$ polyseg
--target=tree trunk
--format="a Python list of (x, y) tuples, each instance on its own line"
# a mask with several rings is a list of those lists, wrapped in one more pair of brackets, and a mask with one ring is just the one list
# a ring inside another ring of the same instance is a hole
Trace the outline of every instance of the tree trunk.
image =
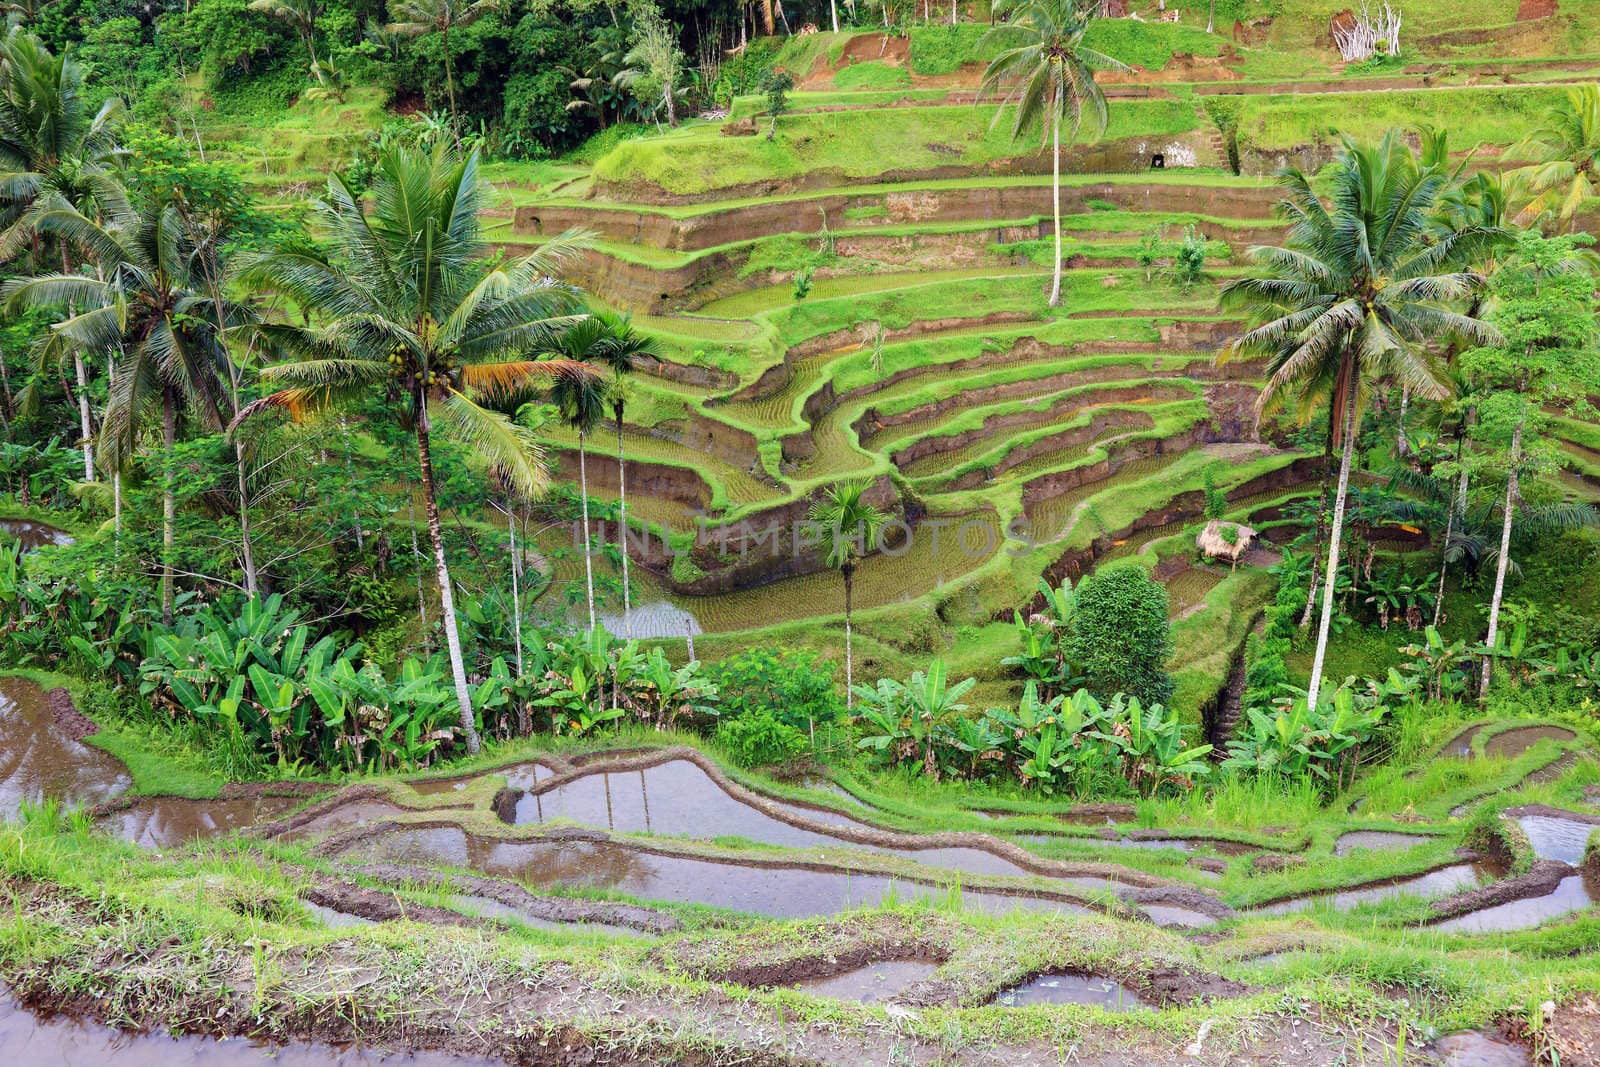
[(617, 428), (619, 495), (619, 502), (622, 578), (622, 587), (624, 606), (623, 625), (624, 637), (631, 637), (631, 596), (629, 584), (628, 526), (627, 521), (623, 427), (624, 404), (620, 401), (613, 405)]
[[(1312, 551), (1313, 560), (1319, 555), (1325, 537), (1328, 502), (1329, 477), (1332, 465), (1331, 461), (1334, 430), (1330, 416), (1330, 425), (1325, 439), (1324, 460), (1319, 495), (1319, 508), (1317, 514)], [(1314, 567), (1299, 625), (1301, 631), (1308, 629), (1314, 612), (1316, 594), (1319, 588), (1318, 575)]]
[(524, 666), (522, 632), (522, 616), (520, 596), (520, 573), (522, 560), (517, 548), (516, 529), (516, 508), (508, 508), (507, 513), (510, 544), (513, 605), (513, 626), (515, 646), (515, 657), (517, 677), (522, 677)]
[(1465, 421), (1458, 437), (1456, 453), (1456, 459), (1461, 468), (1459, 474), (1457, 494), (1448, 503), (1448, 515), (1444, 543), (1442, 547), (1440, 569), (1433, 623), (1435, 627), (1439, 627), (1442, 617), (1442, 608), (1448, 563), (1447, 556), (1451, 537), (1454, 531), (1454, 521), (1458, 512), (1464, 516), (1468, 476), (1465, 466), (1461, 465), (1465, 432)]
[(586, 430), (579, 429), (581, 515), (584, 543), (584, 557), (586, 580), (586, 598), (590, 631), (597, 627), (594, 593), (591, 540), (589, 519), (586, 465)]
[(1508, 564), (1515, 503), (1518, 492), (1518, 468), (1521, 457), (1522, 436), (1525, 419), (1525, 414), (1519, 421), (1514, 431), (1511, 445), (1510, 468), (1505, 498), (1499, 557), (1497, 561), (1496, 577), (1491, 603), (1485, 645), (1489, 652), (1484, 658), (1480, 675), (1479, 704), (1486, 703), (1496, 657), (1494, 652), (1498, 635), (1498, 618), (1502, 603)]
[(1409, 404), (1409, 386), (1402, 386), (1402, 395), (1399, 409), (1396, 453), (1401, 459), (1409, 456), (1411, 451), (1406, 430), (1406, 421)]
[(458, 149), (461, 147), (459, 120), (453, 82), (453, 68), (448, 37), (449, 31), (447, 26), (441, 29), (443, 54), (446, 69), (447, 85), (447, 95), (451, 117), (452, 133)]
[(476, 728), (458, 632), (452, 585), (442, 538), (442, 529), (435, 494), (429, 439), (430, 424), (424, 397), (419, 389), (414, 396), (416, 408), (416, 433), (426, 521), (432, 546), (441, 605), (442, 624), (444, 629), (459, 710), (459, 721), (465, 736), (468, 754), (475, 755), (480, 751), (481, 742)]
[(312, 73), (320, 85), (326, 83), (314, 50), (314, 24), (307, 27), (305, 36)]
[(162, 477), (163, 545), (161, 567), (162, 574), (161, 581), (162, 613), (164, 624), (171, 626), (174, 614), (174, 573), (172, 558), (175, 542), (175, 498), (174, 455), (176, 435), (176, 402), (170, 387), (163, 390), (163, 470)]
[(1058, 87), (1052, 105), (1052, 134), (1053, 154), (1052, 187), (1054, 230), (1053, 280), (1049, 307), (1059, 306), (1062, 274), (1062, 240), (1060, 178), (1060, 91)]
[(832, 26), (832, 30), (836, 35), (839, 31), (839, 24), (837, 10), (837, 0), (830, 0), (830, 10)]
[[(94, 470), (92, 438), (93, 434), (87, 389), (87, 377), (81, 350), (74, 350), (74, 366), (84, 464), (84, 482), (94, 482)], [(61, 248), (61, 267), (63, 275), (70, 275), (72, 271), (69, 254), (64, 243)], [(70, 318), (75, 314), (75, 306), (69, 302), (66, 315)]]
[(841, 566), (841, 572), (844, 580), (845, 600), (846, 671), (847, 710), (853, 709), (853, 666), (852, 627), (852, 607), (854, 563), (848, 561)]
[(761, 0), (761, 22), (763, 34), (771, 37), (775, 32), (775, 25), (773, 9), (773, 0)]
[(1345, 408), (1341, 461), (1329, 538), (1327, 570), (1324, 578), (1322, 610), (1308, 688), (1308, 707), (1315, 708), (1320, 695), (1322, 675), (1334, 606), (1334, 596), (1344, 514), (1355, 441), (1356, 386), (1351, 358), (1346, 356)]

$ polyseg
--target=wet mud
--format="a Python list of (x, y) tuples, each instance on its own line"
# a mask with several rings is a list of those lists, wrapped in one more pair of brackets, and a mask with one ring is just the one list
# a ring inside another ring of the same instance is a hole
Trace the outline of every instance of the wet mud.
[(884, 960), (835, 975), (804, 980), (793, 983), (791, 987), (813, 996), (864, 1003), (878, 1003), (895, 997), (918, 983), (930, 978), (939, 967), (938, 963), (920, 960)]

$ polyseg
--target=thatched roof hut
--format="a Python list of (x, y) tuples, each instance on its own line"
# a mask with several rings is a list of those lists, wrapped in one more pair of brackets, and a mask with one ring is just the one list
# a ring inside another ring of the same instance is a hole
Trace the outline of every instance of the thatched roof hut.
[(1227, 559), (1231, 564), (1236, 564), (1258, 536), (1253, 528), (1241, 524), (1212, 519), (1196, 537), (1196, 545), (1207, 558)]

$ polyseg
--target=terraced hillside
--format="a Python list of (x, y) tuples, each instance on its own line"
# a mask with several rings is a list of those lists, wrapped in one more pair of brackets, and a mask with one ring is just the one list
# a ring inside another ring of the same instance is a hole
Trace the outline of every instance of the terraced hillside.
[[(1108, 553), (1136, 558), (1168, 582), (1178, 630), (1228, 635), (1199, 661), (1179, 651), (1191, 713), (1215, 695), (1263, 588), (1271, 547), (1226, 575), (1189, 563), (1206, 483), (1226, 492), (1232, 519), (1270, 518), (1305, 488), (1317, 461), (1289, 446), (1288, 423), (1254, 424), (1258, 366), (1215, 359), (1242, 324), (1218, 315), (1216, 285), (1246, 270), (1248, 247), (1281, 237), (1274, 172), (1287, 161), (1315, 168), (1336, 146), (1319, 115), (1353, 136), (1390, 125), (1397, 110), (1447, 119), (1460, 155), (1491, 161), (1526, 117), (1600, 65), (1586, 60), (1419, 63), (1380, 79), (1313, 69), (1263, 80), (1255, 75), (1267, 49), (1210, 40), (1211, 60), (1166, 57), (1164, 67), (1111, 77), (1112, 122), (1104, 139), (1073, 148), (1063, 189), (1066, 277), (1059, 307), (1047, 307), (1051, 251), (1049, 156), (1011, 142), (992, 105), (976, 103), (979, 33), (917, 29), (909, 38), (818, 34), (786, 50), (802, 85), (770, 140), (758, 98), (739, 98), (728, 117), (625, 142), (586, 168), (564, 168), (537, 189), (506, 187), (496, 239), (511, 253), (572, 229), (594, 235), (574, 277), (603, 303), (628, 312), (655, 338), (662, 359), (636, 375), (622, 442), (632, 515), (658, 535), (637, 547), (635, 636), (721, 635), (775, 627), (787, 639), (818, 640), (842, 609), (838, 584), (813, 545), (794, 544), (789, 532), (820, 488), (847, 476), (873, 479), (875, 498), (904, 522), (905, 544), (864, 562), (854, 600), (879, 660), (889, 665), (928, 624), (981, 631), (1031, 599), (1038, 578), (1080, 576)], [(1572, 496), (1594, 498), (1596, 453), (1586, 424), (1565, 429), (1572, 470), (1560, 476)], [(1170, 266), (1189, 228), (1205, 252), (1204, 276), (1180, 283)], [(617, 460), (597, 446), (588, 459), (592, 483), (613, 492)], [(1241, 175), (1231, 174), (1216, 101), (1230, 110)], [(565, 474), (575, 474), (576, 436), (553, 432)]]

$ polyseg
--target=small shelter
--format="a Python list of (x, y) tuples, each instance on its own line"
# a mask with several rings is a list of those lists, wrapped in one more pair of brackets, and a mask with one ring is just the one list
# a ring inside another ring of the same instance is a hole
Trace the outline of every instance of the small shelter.
[(1209, 559), (1225, 559), (1235, 566), (1258, 536), (1253, 528), (1241, 524), (1212, 519), (1196, 537), (1197, 548)]

